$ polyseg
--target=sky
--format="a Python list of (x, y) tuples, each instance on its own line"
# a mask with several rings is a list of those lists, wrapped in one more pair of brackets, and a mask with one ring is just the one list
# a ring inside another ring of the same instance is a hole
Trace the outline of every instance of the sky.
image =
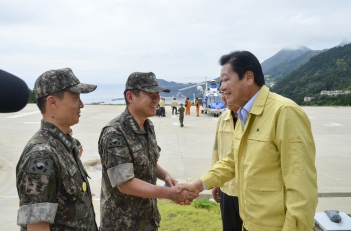
[(154, 72), (157, 78), (178, 82), (200, 82), (204, 80), (218, 77), (220, 72), (219, 58), (224, 54), (237, 50), (249, 50), (262, 62), (284, 48), (290, 48), (298, 46), (306, 46), (315, 51), (336, 46), (344, 40), (351, 40), (351, 0), (322, 1), (318, 0), (286, 0), (282, 1), (258, 0), (237, 1), (233, 0), (179, 0), (175, 1), (161, 0), (49, 0), (0, 0), (0, 68), (21, 78), (32, 88), (37, 77), (48, 70), (70, 67), (81, 82), (96, 84), (123, 84), (132, 72)]

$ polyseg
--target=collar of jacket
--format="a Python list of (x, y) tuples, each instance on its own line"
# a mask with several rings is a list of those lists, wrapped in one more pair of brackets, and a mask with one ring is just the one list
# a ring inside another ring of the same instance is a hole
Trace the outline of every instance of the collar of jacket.
[(232, 120), (231, 110), (229, 109), (228, 108), (225, 112), (226, 114), (224, 116), (223, 120), (226, 121), (228, 120)]
[[(135, 133), (140, 134), (145, 134), (146, 132), (141, 129), (137, 123), (134, 118), (129, 111), (127, 107), (123, 113), (122, 112), (122, 117), (124, 117), (127, 124)], [(151, 121), (152, 120), (146, 119), (144, 123), (145, 129), (147, 131), (149, 127), (154, 127)]]
[(57, 139), (61, 141), (66, 147), (68, 150), (72, 151), (74, 147), (73, 142), (73, 138), (66, 134), (65, 134), (58, 128), (53, 124), (48, 122), (44, 120), (41, 120), (41, 129), (50, 133)]
[(264, 84), (261, 88), (259, 93), (249, 113), (252, 114), (256, 115), (260, 115), (261, 114), (263, 110), (270, 91), (269, 90)]

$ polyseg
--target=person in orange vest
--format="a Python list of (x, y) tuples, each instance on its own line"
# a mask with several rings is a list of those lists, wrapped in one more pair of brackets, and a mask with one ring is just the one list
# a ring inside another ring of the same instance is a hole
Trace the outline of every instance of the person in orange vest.
[(195, 101), (196, 108), (196, 112), (197, 116), (199, 116), (200, 102), (198, 98), (196, 98), (196, 103)]
[(188, 97), (185, 103), (186, 109), (186, 115), (190, 115), (190, 112), (191, 102), (189, 98)]

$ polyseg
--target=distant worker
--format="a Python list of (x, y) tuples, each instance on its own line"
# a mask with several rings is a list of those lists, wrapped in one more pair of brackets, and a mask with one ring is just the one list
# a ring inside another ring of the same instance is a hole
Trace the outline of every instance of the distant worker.
[[(239, 206), (236, 187), (235, 178), (234, 178), (224, 184), (221, 188), (215, 186), (212, 190), (212, 194), (215, 201), (220, 204), (223, 231), (242, 231), (242, 221), (240, 217), (239, 210)], [(235, 125), (237, 120), (237, 112), (240, 107), (233, 105), (228, 105), (228, 109), (222, 113), (218, 120), (214, 145), (212, 153), (212, 166), (218, 161), (219, 161), (226, 157), (228, 152), (230, 151), (230, 143), (233, 141)], [(222, 95), (223, 102), (227, 105), (226, 99), (225, 95)]]
[[(102, 165), (102, 179), (100, 207), (101, 215), (100, 231), (111, 230), (137, 230), (154, 231), (158, 229), (161, 219), (159, 211), (157, 207), (157, 198), (171, 199), (178, 203), (185, 201), (187, 205), (198, 195), (187, 191), (181, 194), (177, 194), (177, 180), (168, 173), (158, 164), (161, 148), (158, 146), (154, 126), (148, 117), (155, 115), (156, 111), (156, 106), (160, 99), (159, 92), (169, 92), (170, 90), (159, 86), (155, 74), (151, 72), (147, 73), (135, 72), (127, 78), (124, 94), (126, 105), (124, 112), (113, 119), (102, 129), (98, 144), (98, 147)], [(157, 178), (165, 182), (166, 187), (156, 185)]]
[[(172, 108), (172, 115), (177, 115), (177, 109), (178, 103), (175, 97), (171, 104)], [(175, 114), (174, 112), (175, 110)]]
[(188, 97), (185, 104), (186, 110), (186, 115), (190, 115), (190, 112), (191, 102), (189, 98)]
[(195, 102), (196, 108), (196, 112), (197, 116), (199, 116), (200, 104), (200, 102), (198, 98), (197, 97)]
[(165, 117), (165, 99), (163, 98), (161, 98), (159, 105), (160, 103), (160, 113), (161, 117)]
[(67, 134), (71, 125), (78, 124), (81, 110), (84, 106), (80, 98), (80, 93), (88, 93), (96, 90), (96, 85), (84, 84), (79, 81), (70, 68), (47, 71), (38, 77), (33, 90), (36, 98), (37, 105), (42, 115), (40, 128), (27, 144), (20, 157), (16, 169), (16, 183), (19, 199), (19, 206), (17, 220), (17, 224), (21, 226), (21, 230), (77, 230), (98, 231), (93, 208), (92, 197), (87, 174), (81, 161), (78, 157), (78, 148), (73, 144), (74, 140)]
[(68, 133), (73, 139), (78, 149), (79, 153), (78, 152), (78, 157), (81, 158), (83, 151), (82, 145), (81, 144), (79, 140), (73, 137), (73, 132), (72, 128), (70, 128)]
[(180, 127), (183, 127), (184, 126), (183, 122), (184, 118), (184, 114), (185, 108), (183, 107), (183, 103), (181, 103), (179, 109), (178, 108), (179, 116)]

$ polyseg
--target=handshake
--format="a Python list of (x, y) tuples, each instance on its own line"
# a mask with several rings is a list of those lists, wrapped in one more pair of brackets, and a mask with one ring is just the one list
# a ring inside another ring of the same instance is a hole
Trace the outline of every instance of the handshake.
[(194, 199), (198, 197), (200, 192), (203, 191), (202, 181), (200, 180), (199, 180), (191, 184), (186, 184), (184, 183), (175, 185), (170, 188), (171, 192), (168, 199), (170, 199), (176, 203), (182, 205), (190, 205)]

